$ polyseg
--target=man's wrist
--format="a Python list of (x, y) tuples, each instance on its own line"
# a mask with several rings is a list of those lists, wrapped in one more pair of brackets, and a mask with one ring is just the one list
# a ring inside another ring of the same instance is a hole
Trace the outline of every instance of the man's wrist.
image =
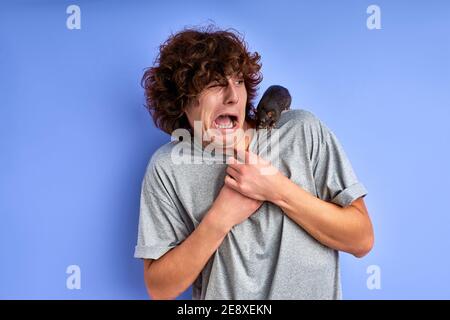
[(281, 206), (285, 201), (286, 196), (285, 194), (289, 188), (289, 184), (293, 182), (292, 181), (281, 173), (277, 173), (276, 179), (274, 179), (273, 191), (270, 194), (267, 200), (268, 201), (278, 206)]
[(232, 227), (220, 218), (220, 213), (214, 210), (215, 209), (210, 209), (204, 217), (201, 223), (203, 224), (210, 230), (221, 236), (225, 237), (228, 234)]

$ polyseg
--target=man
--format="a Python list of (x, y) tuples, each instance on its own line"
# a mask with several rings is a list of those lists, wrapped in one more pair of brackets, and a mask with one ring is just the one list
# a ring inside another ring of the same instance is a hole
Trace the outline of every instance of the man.
[[(368, 193), (354, 173), (342, 147), (331, 130), (308, 110), (292, 110), (283, 112), (274, 129), (279, 138), (278, 152), (264, 158), (258, 150), (266, 149), (267, 145), (258, 145), (258, 132), (232, 140), (231, 148), (243, 154), (244, 158), (227, 157), (230, 144), (224, 146), (226, 162), (175, 162), (174, 149), (190, 143), (189, 139), (167, 143), (156, 151), (149, 162), (142, 185), (140, 219), (135, 257), (144, 259), (144, 278), (149, 295), (154, 299), (173, 299), (193, 284), (193, 299), (342, 299), (338, 251), (344, 251), (359, 257), (366, 255), (373, 246), (373, 229), (363, 198)], [(252, 131), (255, 127), (253, 99), (256, 95), (256, 87), (261, 81), (259, 54), (249, 54), (242, 39), (231, 31), (211, 30), (186, 29), (170, 37), (160, 48), (158, 63), (146, 71), (143, 80), (149, 110), (156, 125), (169, 134), (179, 129), (187, 129), (192, 138), (192, 154), (205, 154), (206, 143), (195, 136), (206, 134), (217, 146), (231, 141), (226, 138), (239, 130)], [(270, 174), (264, 174), (263, 168), (272, 170)], [(195, 134), (195, 128), (200, 128), (200, 134)], [(252, 158), (259, 161), (247, 161)]]

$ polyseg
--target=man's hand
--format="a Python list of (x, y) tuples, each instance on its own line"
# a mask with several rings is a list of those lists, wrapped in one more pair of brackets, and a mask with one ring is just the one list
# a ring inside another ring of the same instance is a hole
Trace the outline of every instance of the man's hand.
[(244, 162), (238, 160), (232, 157), (228, 158), (227, 162), (229, 165), (226, 171), (228, 175), (225, 178), (225, 184), (234, 190), (250, 198), (262, 201), (269, 201), (274, 202), (276, 197), (274, 189), (281, 177), (285, 177), (272, 164), (250, 151), (245, 151), (245, 158)]
[(372, 248), (374, 240), (373, 230), (369, 215), (362, 198), (354, 201), (352, 205), (344, 208), (332, 203), (320, 199), (303, 189), (281, 173), (268, 162), (251, 152), (245, 152), (245, 163), (240, 162), (233, 158), (229, 158), (227, 171), (228, 175), (225, 179), (225, 184), (234, 190), (248, 197), (261, 201), (269, 201), (280, 207), (284, 213), (322, 244), (334, 249), (347, 252), (359, 257), (366, 255)]
[(230, 188), (225, 184), (220, 191), (211, 208), (206, 217), (217, 227), (221, 230), (228, 232), (233, 226), (241, 223), (254, 213), (261, 205), (263, 201), (256, 200), (248, 197)]

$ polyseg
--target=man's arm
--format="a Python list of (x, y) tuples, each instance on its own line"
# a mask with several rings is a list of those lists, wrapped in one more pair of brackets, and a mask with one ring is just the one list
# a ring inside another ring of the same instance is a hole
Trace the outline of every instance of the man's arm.
[(205, 266), (209, 259), (217, 249), (233, 226), (238, 224), (245, 220), (250, 216), (261, 206), (262, 202), (257, 200), (246, 197), (230, 188), (226, 186), (223, 186), (210, 209), (203, 218), (201, 222), (193, 232), (181, 243), (156, 260), (144, 260), (144, 278), (148, 293), (154, 299), (174, 299), (185, 290), (193, 283)]
[(144, 259), (144, 278), (148, 294), (154, 299), (174, 299), (183, 292), (193, 283), (215, 251), (220, 245), (227, 233), (225, 229), (220, 227), (212, 218), (213, 214), (207, 214), (192, 234), (185, 239), (182, 243), (165, 254), (158, 260)]
[(303, 228), (318, 241), (327, 246), (334, 249), (350, 253), (357, 257), (363, 257), (372, 249), (374, 241), (374, 236), (372, 224), (362, 196), (345, 208), (330, 202), (325, 201), (318, 198), (309, 193), (280, 173), (275, 181), (277, 185), (273, 190), (278, 190), (273, 196), (272, 202), (277, 205), (294, 221)]
[[(225, 178), (225, 184), (246, 196), (255, 199), (269, 201), (277, 205), (295, 222), (321, 243), (331, 248), (350, 253), (357, 257), (362, 257), (370, 251), (373, 245), (374, 235), (370, 218), (362, 198), (357, 199), (350, 205), (344, 208), (316, 197), (305, 190), (286, 177), (268, 162), (252, 152), (245, 152), (245, 164), (232, 158), (228, 160), (229, 165), (227, 169), (228, 174)], [(262, 174), (263, 170), (272, 174)]]

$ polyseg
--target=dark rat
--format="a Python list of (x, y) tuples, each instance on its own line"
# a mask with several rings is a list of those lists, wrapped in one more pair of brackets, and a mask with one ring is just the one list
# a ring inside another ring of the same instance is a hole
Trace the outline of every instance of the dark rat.
[(257, 107), (256, 111), (257, 125), (257, 129), (272, 129), (278, 120), (280, 116), (282, 111), (290, 109), (291, 100), (291, 96), (288, 90), (282, 86), (276, 85), (272, 85), (265, 91)]

